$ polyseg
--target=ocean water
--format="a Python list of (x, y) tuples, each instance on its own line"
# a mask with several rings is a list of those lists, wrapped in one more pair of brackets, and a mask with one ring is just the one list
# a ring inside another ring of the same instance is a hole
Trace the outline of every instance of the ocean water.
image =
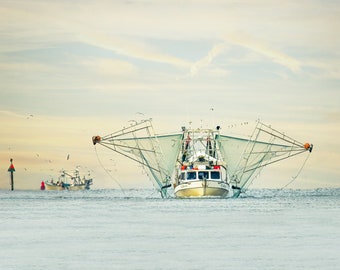
[(319, 269), (340, 269), (340, 189), (320, 189), (316, 190), (251, 190), (240, 199), (161, 199), (153, 190), (118, 190), (60, 191), (0, 191), (0, 269), (140, 269)]

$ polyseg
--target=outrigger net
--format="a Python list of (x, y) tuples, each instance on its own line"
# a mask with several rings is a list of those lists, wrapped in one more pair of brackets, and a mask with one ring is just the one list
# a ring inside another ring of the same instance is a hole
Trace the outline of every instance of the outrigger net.
[(136, 122), (130, 126), (119, 131), (102, 137), (98, 136), (94, 136), (92, 139), (94, 144), (98, 143), (118, 153), (143, 165), (146, 170), (156, 189), (160, 191), (162, 197), (170, 197), (166, 189), (171, 186), (171, 178), (174, 171), (181, 145), (182, 133), (158, 136), (155, 135), (151, 121), (152, 120), (144, 120), (139, 123)]
[(227, 164), (228, 168), (228, 172), (233, 190), (234, 197), (238, 197), (240, 193), (244, 192), (256, 177), (262, 168), (270, 164), (298, 155), (307, 151), (311, 152), (313, 147), (314, 146), (307, 143), (304, 144), (293, 139), (263, 123), (258, 122), (253, 133), (250, 138), (246, 139), (222, 135), (217, 135), (216, 140)]

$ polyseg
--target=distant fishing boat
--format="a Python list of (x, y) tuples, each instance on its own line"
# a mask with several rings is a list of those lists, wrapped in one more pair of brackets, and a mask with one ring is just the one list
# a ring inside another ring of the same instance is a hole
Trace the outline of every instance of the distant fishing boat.
[(93, 179), (91, 178), (86, 178), (84, 175), (82, 179), (77, 168), (72, 176), (64, 170), (61, 171), (61, 173), (56, 182), (52, 179), (53, 180), (44, 181), (45, 185), (44, 185), (46, 190), (83, 190), (90, 189), (90, 185), (94, 184), (93, 183)]
[(154, 185), (164, 199), (173, 195), (178, 198), (207, 198), (211, 197), (224, 198), (228, 196), (237, 197), (246, 190), (263, 167), (306, 152), (312, 152), (313, 145), (308, 143), (301, 143), (270, 127), (258, 121), (252, 135), (244, 138), (224, 135), (220, 134), (220, 125), (213, 129), (194, 129), (182, 127), (182, 132), (164, 135), (158, 135), (154, 134), (151, 120), (143, 120), (119, 131), (105, 136), (92, 136), (93, 145), (99, 144), (115, 152), (131, 159), (143, 165)]

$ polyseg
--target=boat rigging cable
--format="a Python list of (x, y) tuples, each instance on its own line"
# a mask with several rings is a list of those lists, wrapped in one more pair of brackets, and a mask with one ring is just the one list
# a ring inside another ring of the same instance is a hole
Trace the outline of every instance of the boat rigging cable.
[(110, 173), (104, 166), (99, 158), (98, 153), (96, 147), (97, 146), (94, 146), (96, 155), (99, 163), (104, 170), (110, 177), (120, 188), (123, 194), (126, 195), (121, 185), (120, 184)]
[(306, 163), (310, 156), (310, 153), (309, 153), (303, 163), (301, 167), (298, 171), (296, 175), (294, 176), (292, 176), (292, 180), (278, 190), (279, 191), (283, 190), (284, 189), (288, 186), (295, 181), (300, 174)]
[[(229, 171), (234, 171), (231, 175), (234, 186), (241, 188), (235, 193), (234, 197), (238, 197), (240, 193), (246, 191), (248, 187), (259, 173), (262, 168), (269, 165), (298, 155), (308, 151), (311, 153), (313, 148), (313, 144), (306, 143), (304, 144), (295, 140), (281, 132), (278, 131), (258, 121), (253, 133), (247, 141), (247, 139), (235, 138), (228, 136), (221, 136), (222, 148), (223, 151), (228, 151), (227, 145), (229, 141), (236, 139), (243, 140), (246, 145), (241, 155), (237, 165), (229, 163), (232, 166)], [(233, 147), (229, 143), (229, 147)], [(300, 174), (298, 173), (295, 178)]]

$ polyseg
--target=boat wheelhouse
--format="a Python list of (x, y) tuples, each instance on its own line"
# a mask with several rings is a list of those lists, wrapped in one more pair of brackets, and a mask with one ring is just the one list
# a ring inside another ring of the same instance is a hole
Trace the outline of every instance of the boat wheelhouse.
[(211, 166), (201, 165), (194, 167), (189, 167), (183, 165), (179, 174), (175, 181), (174, 186), (174, 192), (175, 196), (180, 198), (195, 197), (216, 197), (223, 198), (227, 196), (229, 192), (229, 187), (226, 176), (222, 177), (222, 169), (220, 165), (215, 165)]

